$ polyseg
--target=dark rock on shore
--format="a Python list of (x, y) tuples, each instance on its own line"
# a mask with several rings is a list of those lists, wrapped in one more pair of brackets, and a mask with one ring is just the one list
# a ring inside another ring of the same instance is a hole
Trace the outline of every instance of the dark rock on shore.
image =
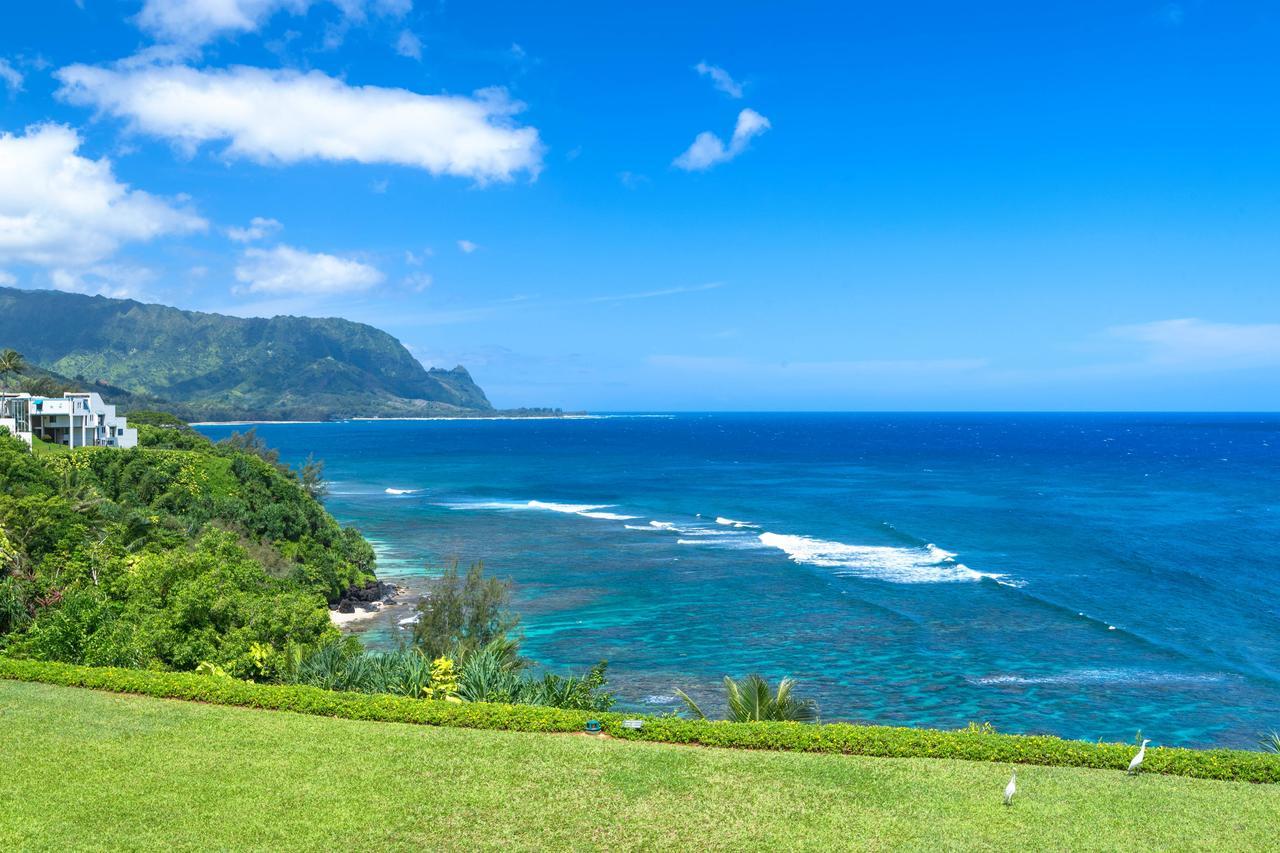
[(397, 586), (374, 579), (362, 585), (353, 585), (344, 591), (336, 605), (337, 611), (341, 613), (352, 613), (357, 606), (367, 610), (367, 605), (375, 603), (394, 603), (392, 597), (397, 591)]

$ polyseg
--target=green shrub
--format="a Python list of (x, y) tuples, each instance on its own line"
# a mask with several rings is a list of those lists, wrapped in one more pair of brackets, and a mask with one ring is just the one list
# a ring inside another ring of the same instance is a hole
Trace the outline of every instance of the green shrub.
[(310, 649), (295, 646), (293, 666), (282, 674), (281, 681), (332, 690), (389, 694), (414, 698), (443, 698), (455, 696), (465, 701), (549, 706), (585, 710), (609, 710), (615, 699), (604, 690), (606, 663), (598, 664), (581, 677), (545, 674), (540, 678), (523, 672), (523, 662), (512, 654), (514, 646), (502, 638), (468, 654), (459, 673), (450, 657), (438, 657), (433, 661), (416, 648), (384, 653), (363, 651), (358, 641), (350, 636), (320, 644)]
[[(963, 730), (953, 731), (851, 725), (843, 723), (810, 725), (782, 722), (740, 723), (646, 717), (640, 730), (622, 728), (622, 715), (538, 706), (436, 701), (394, 696), (329, 691), (307, 686), (262, 684), (194, 674), (80, 666), (0, 657), (0, 677), (4, 678), (245, 707), (279, 710), (350, 719), (531, 732), (581, 732), (588, 719), (598, 719), (607, 733), (617, 738), (732, 748), (854, 754), (868, 756), (934, 758), (1124, 770), (1135, 751), (1131, 746), (1065, 740), (1048, 736), (1021, 736)], [(1159, 748), (1148, 750), (1143, 772), (1258, 783), (1280, 783), (1280, 757), (1262, 752)]]

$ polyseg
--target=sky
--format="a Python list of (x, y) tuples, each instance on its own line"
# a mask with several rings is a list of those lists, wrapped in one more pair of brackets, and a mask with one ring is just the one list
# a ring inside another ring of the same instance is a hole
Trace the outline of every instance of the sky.
[(576, 410), (1280, 410), (1280, 7), (1273, 2), (873, 3), (455, 3), (414, 0), (0, 0), (0, 284), (109, 295), (244, 316), (339, 316), (387, 329), (427, 366), (467, 366), (498, 407), (555, 406)]

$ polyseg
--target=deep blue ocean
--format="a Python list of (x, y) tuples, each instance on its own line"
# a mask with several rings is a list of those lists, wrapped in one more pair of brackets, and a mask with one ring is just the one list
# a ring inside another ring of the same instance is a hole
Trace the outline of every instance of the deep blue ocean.
[[(379, 550), (379, 574), (418, 589), (449, 560), (483, 560), (491, 571), (513, 579), (529, 657), (557, 671), (580, 670), (604, 658), (624, 708), (674, 709), (673, 687), (713, 700), (723, 674), (793, 675), (827, 718), (951, 728), (988, 720), (1000, 730), (1131, 741), (1138, 729), (1157, 744), (1254, 746), (1260, 732), (1280, 725), (1280, 415), (840, 414), (678, 414), (551, 420), (365, 421), (258, 425), (258, 433), (294, 464), (312, 453), (326, 462), (332, 513), (360, 528)], [(386, 648), (401, 643), (406, 632), (388, 615), (363, 629), (366, 644)], [(217, 439), (245, 426), (217, 425), (201, 429)]]

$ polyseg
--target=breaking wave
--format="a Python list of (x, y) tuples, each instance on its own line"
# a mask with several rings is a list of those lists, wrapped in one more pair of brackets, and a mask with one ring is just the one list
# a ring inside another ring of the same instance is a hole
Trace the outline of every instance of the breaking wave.
[(916, 548), (885, 546), (852, 545), (802, 536), (786, 535), (764, 532), (757, 537), (763, 545), (781, 550), (794, 562), (834, 569), (836, 575), (869, 578), (898, 583), (925, 583), (1002, 580), (1004, 575), (978, 572), (954, 560), (956, 555), (931, 544)]

